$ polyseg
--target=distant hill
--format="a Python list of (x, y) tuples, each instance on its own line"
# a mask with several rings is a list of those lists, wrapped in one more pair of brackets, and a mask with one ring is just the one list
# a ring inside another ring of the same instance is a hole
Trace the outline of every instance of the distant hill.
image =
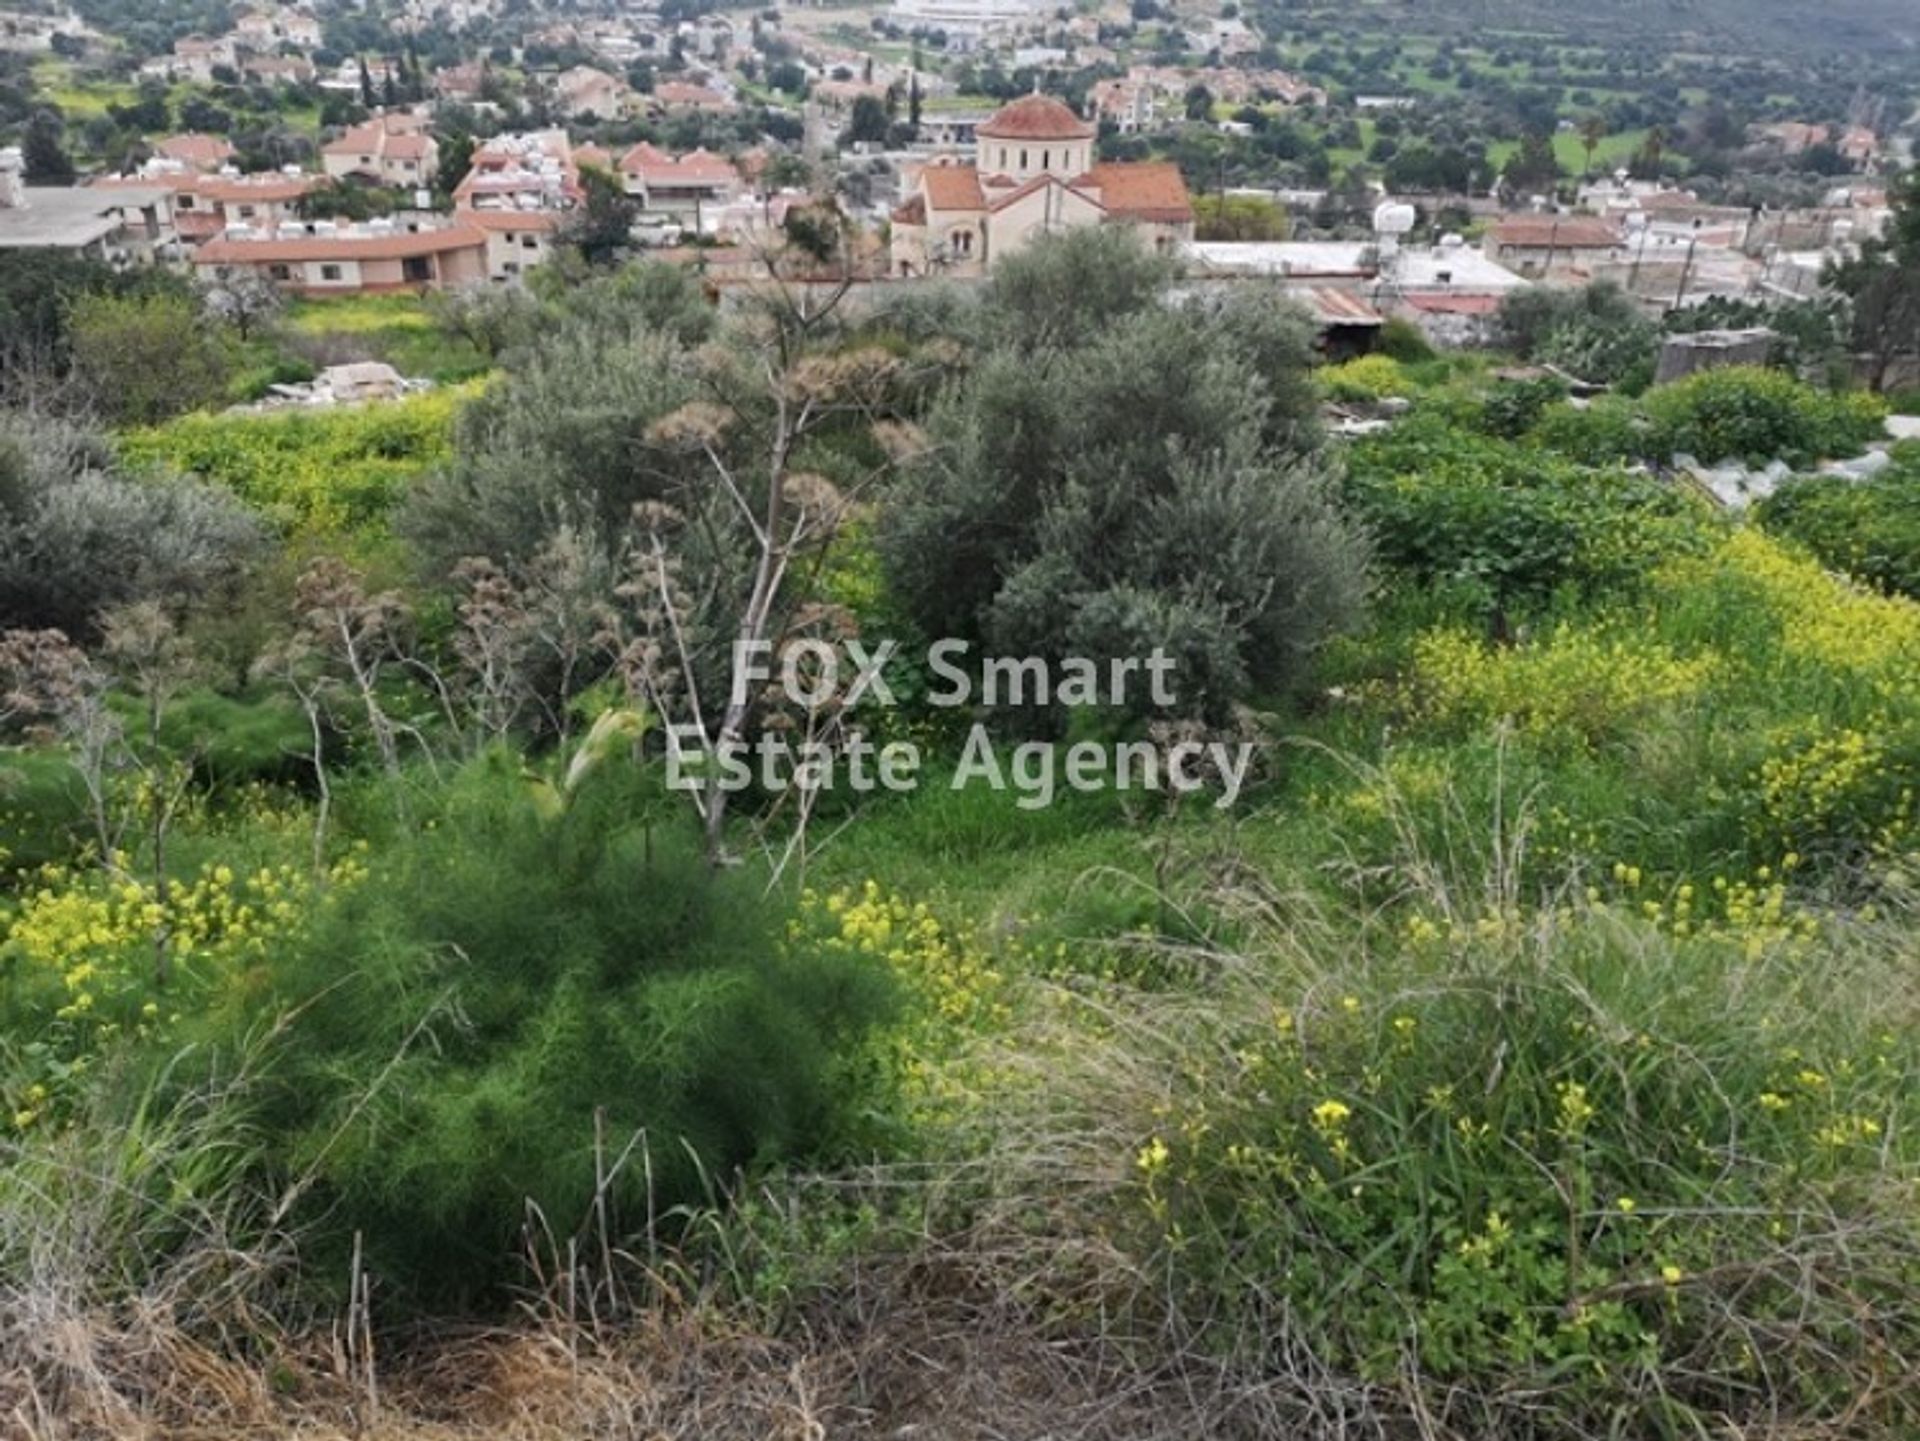
[(1911, 51), (1920, 65), (1920, 0), (1356, 0), (1278, 0), (1267, 7), (1270, 14), (1304, 14), (1364, 23), (1372, 19), (1414, 33), (1453, 34), (1464, 40), (1490, 31), (1551, 33), (1593, 43), (1641, 43), (1660, 38), (1679, 44), (1725, 45), (1747, 54), (1756, 49), (1869, 52), (1885, 57), (1891, 52)]

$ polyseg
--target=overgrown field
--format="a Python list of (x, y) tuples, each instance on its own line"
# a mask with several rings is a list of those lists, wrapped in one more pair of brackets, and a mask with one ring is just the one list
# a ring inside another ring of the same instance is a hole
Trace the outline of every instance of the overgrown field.
[[(1914, 1041), (1920, 617), (1902, 547), (1920, 462), (1909, 447), (1858, 490), (1808, 475), (1753, 514), (1723, 514), (1666, 467), (1674, 451), (1814, 465), (1873, 441), (1883, 409), (1781, 372), (1725, 372), (1576, 409), (1554, 385), (1500, 383), (1481, 359), (1377, 359), (1315, 374), (1307, 324), (1282, 303), (1172, 303), (1157, 261), (1084, 231), (1004, 266), (983, 301), (922, 291), (872, 314), (714, 313), (670, 272), (598, 280), (512, 342), (486, 386), (331, 416), (186, 418), (103, 438), (16, 416), (0, 436), (0, 845), (0, 1409), (34, 1435), (1261, 1437), (1909, 1436), (1920, 1424), (1920, 1090)], [(770, 533), (782, 558), (767, 639), (898, 645), (885, 708), (752, 700), (749, 732), (919, 745), (921, 784), (901, 795), (756, 785), (719, 812), (672, 789), (667, 726), (727, 697), (728, 655)], [(1200, 738), (1257, 746), (1249, 791), (1029, 793), (962, 783), (962, 740), (972, 722), (1063, 767), (1071, 746)], [(1119, 656), (1160, 646), (1180, 662), (1177, 702), (943, 710), (925, 645), (945, 635), (1008, 654)], [(1320, 397), (1411, 400), (1390, 429), (1348, 444), (1321, 433)], [(109, 536), (130, 564), (97, 575), (16, 538)], [(1527, 342), (1587, 346), (1582, 311)]]

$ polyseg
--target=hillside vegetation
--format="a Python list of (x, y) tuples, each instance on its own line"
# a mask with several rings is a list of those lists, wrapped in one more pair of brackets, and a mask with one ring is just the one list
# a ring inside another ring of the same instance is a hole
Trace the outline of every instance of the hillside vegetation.
[[(1106, 229), (1072, 232), (1005, 263), (981, 297), (918, 287), (877, 308), (709, 307), (684, 274), (645, 266), (537, 298), (484, 384), (357, 412), (184, 418), (119, 434), (17, 414), (0, 436), (0, 1411), (45, 1436), (938, 1437), (1906, 1437), (1920, 1425), (1920, 992), (1915, 983), (1920, 616), (1897, 552), (1920, 460), (1905, 446), (1856, 503), (1810, 472), (1877, 439), (1885, 406), (1778, 370), (1732, 370), (1647, 389), (1645, 357), (1591, 345), (1606, 294), (1507, 315), (1517, 345), (1588, 354), (1627, 378), (1591, 407), (1474, 354), (1317, 365), (1308, 321), (1284, 302), (1178, 299), (1160, 261)], [(1175, 657), (1176, 690), (943, 707), (930, 641), (1012, 656)], [(915, 749), (917, 786), (860, 790), (767, 772), (736, 791), (679, 789), (690, 739), (729, 730), (850, 762), (866, 740)], [(1671, 472), (1679, 447), (1808, 470), (1757, 515), (1727, 515)], [(854, 662), (895, 641), (866, 700), (729, 684), (742, 638), (802, 667)], [(1216, 757), (1191, 791), (1069, 783), (1081, 757), (1170, 757), (1184, 744)], [(1381, 433), (1342, 443), (1321, 428), (1323, 397), (1408, 403)], [(31, 539), (112, 536), (116, 568)], [(968, 779), (977, 724), (1005, 783)]]

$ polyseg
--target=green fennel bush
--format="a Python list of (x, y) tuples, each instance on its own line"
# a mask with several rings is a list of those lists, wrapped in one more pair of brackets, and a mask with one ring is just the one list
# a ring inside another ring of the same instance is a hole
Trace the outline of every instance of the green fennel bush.
[(637, 773), (601, 773), (557, 815), (541, 811), (517, 760), (493, 754), (464, 770), (424, 829), (383, 843), (378, 866), (233, 987), (224, 1022), (237, 1035), (279, 1015), (285, 1027), (267, 1078), (263, 1121), (284, 1137), (284, 1165), (313, 1184), (304, 1216), (336, 1242), (362, 1232), (373, 1271), (412, 1299), (481, 1298), (511, 1274), (517, 1235), (530, 1216), (560, 1244), (593, 1215), (597, 1168), (616, 1173), (607, 1195), (614, 1243), (753, 1165), (826, 1156), (848, 1136), (859, 1091), (846, 1066), (853, 1042), (890, 1004), (883, 976), (854, 959), (789, 946), (782, 912), (748, 876), (710, 871), (679, 817)]

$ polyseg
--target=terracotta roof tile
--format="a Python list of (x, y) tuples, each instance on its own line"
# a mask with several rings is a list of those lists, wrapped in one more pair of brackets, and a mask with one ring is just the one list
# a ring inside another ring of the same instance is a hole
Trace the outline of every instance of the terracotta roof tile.
[(739, 180), (738, 170), (726, 158), (704, 149), (697, 149), (680, 156), (675, 156), (646, 142), (640, 142), (627, 151), (619, 163), (622, 174), (638, 177), (649, 183), (723, 184)]
[(1194, 219), (1190, 197), (1178, 164), (1170, 162), (1111, 162), (1098, 164), (1073, 182), (1074, 188), (1097, 190), (1098, 198), (1113, 217), (1138, 221), (1175, 224), (1186, 223)]
[(193, 132), (165, 137), (155, 142), (154, 151), (158, 155), (192, 165), (208, 168), (216, 168), (234, 156), (236, 150), (228, 141), (220, 137)]
[(1499, 246), (1529, 249), (1561, 248), (1566, 249), (1613, 249), (1622, 243), (1621, 233), (1606, 221), (1591, 217), (1522, 216), (1509, 218), (1496, 223), (1491, 234)]
[(1023, 140), (1067, 140), (1091, 138), (1096, 132), (1093, 125), (1082, 120), (1064, 103), (1050, 96), (1035, 94), (1020, 98), (1003, 107), (978, 128), (977, 134), (983, 137)]
[(930, 210), (951, 211), (979, 211), (987, 208), (977, 169), (971, 166), (929, 166), (921, 171), (920, 184)]
[(484, 233), (472, 225), (462, 223), (418, 232), (398, 232), (391, 234), (354, 234), (327, 236), (281, 233), (249, 239), (222, 238), (209, 241), (195, 254), (196, 263), (247, 263), (336, 260), (388, 260), (443, 253), (478, 246), (484, 242)]

